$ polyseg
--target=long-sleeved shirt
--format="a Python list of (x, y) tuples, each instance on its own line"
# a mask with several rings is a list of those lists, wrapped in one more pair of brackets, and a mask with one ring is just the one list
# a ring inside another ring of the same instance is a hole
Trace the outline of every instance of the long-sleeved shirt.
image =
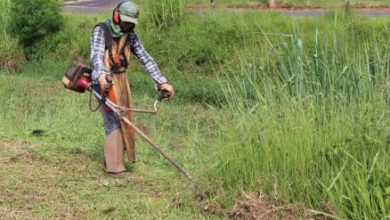
[[(130, 50), (133, 54), (140, 62), (144, 67), (147, 73), (149, 74), (155, 85), (167, 83), (167, 79), (163, 76), (156, 63), (151, 56), (150, 56), (141, 43), (136, 33), (132, 32), (128, 38), (131, 42), (131, 46)], [(91, 55), (90, 57), (92, 62), (93, 70), (91, 78), (92, 78), (92, 81), (96, 81), (102, 72), (108, 72), (105, 68), (104, 61), (105, 46), (104, 31), (100, 26), (96, 26), (92, 33), (91, 40)]]

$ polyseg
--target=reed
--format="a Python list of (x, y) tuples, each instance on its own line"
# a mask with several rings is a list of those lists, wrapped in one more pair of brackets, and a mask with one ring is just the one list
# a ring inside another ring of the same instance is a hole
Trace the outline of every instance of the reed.
[[(334, 31), (343, 23), (334, 18), (330, 30), (331, 35), (321, 35), (318, 27), (315, 32), (314, 52), (306, 47), (306, 43), (298, 29), (287, 39), (285, 47), (273, 47), (275, 58), (266, 60), (264, 68), (252, 67), (243, 61), (241, 71), (231, 71), (226, 73), (227, 80), (223, 80), (222, 88), (231, 113), (226, 116), (226, 122), (221, 129), (223, 133), (220, 146), (219, 158), (209, 171), (210, 178), (219, 182), (227, 196), (222, 201), (228, 204), (242, 190), (246, 191), (261, 190), (273, 196), (280, 202), (304, 202), (313, 208), (322, 209), (326, 203), (331, 203), (341, 218), (360, 219), (379, 219), (389, 217), (390, 200), (388, 196), (390, 175), (388, 139), (389, 139), (388, 95), (390, 46), (382, 41), (371, 41), (363, 40), (356, 42), (349, 40), (358, 34), (357, 30), (345, 29), (347, 35)], [(366, 33), (370, 39), (375, 39), (375, 33)], [(385, 36), (389, 34), (389, 29), (384, 25)], [(270, 38), (269, 43), (274, 44)]]

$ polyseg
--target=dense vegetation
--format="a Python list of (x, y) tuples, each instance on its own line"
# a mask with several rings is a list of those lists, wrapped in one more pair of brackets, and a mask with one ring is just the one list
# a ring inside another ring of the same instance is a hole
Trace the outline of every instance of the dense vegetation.
[[(163, 116), (153, 123), (148, 116), (139, 116), (137, 122), (156, 135), (162, 144), (180, 146), (168, 149), (198, 177), (211, 193), (210, 200), (228, 208), (242, 192), (261, 191), (273, 197), (277, 203), (303, 203), (312, 209), (323, 210), (326, 204), (331, 204), (335, 217), (356, 219), (375, 219), (388, 218), (390, 207), (389, 122), (390, 24), (388, 19), (354, 17), (335, 12), (319, 18), (287, 18), (277, 13), (251, 14), (232, 14), (220, 13), (186, 16), (180, 3), (162, 9), (158, 7), (158, 1), (150, 1), (146, 7), (150, 10), (136, 29), (143, 43), (159, 64), (165, 74), (177, 89), (177, 98), (163, 109)], [(6, 46), (8, 53), (0, 53), (4, 73), (12, 60), (20, 69), (16, 75), (0, 74), (0, 79), (6, 85), (0, 88), (1, 99), (0, 139), (45, 142), (44, 148), (37, 151), (41, 158), (53, 157), (47, 145), (72, 152), (77, 149), (92, 155), (102, 138), (96, 121), (100, 120), (97, 114), (87, 117), (87, 100), (60, 88), (58, 82), (70, 61), (74, 59), (88, 60), (90, 29), (106, 16), (65, 14), (65, 27), (40, 49), (45, 56), (38, 56), (34, 61), (26, 63), (18, 56), (19, 46), (2, 28), (0, 45)], [(154, 93), (150, 81), (134, 61), (131, 67), (131, 83), (137, 104), (144, 105), (151, 101)], [(50, 130), (43, 139), (32, 139), (29, 132), (37, 127)], [(178, 178), (174, 173), (161, 171), (171, 169), (163, 166), (155, 175), (170, 179)], [(148, 169), (142, 163), (159, 167), (164, 163), (143, 159), (139, 169)], [(144, 158), (154, 158), (150, 152), (141, 148), (140, 153)], [(7, 25), (7, 11), (1, 10), (2, 23)]]
[(27, 53), (33, 53), (37, 44), (45, 44), (45, 40), (50, 37), (61, 29), (63, 25), (62, 8), (58, 0), (15, 0), (11, 2), (10, 13), (9, 15), (11, 18), (8, 25), (8, 30), (13, 36), (17, 38)]

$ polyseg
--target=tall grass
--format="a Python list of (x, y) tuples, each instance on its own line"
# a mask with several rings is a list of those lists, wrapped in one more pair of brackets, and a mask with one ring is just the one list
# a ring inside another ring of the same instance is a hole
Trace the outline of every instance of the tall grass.
[[(388, 192), (390, 188), (390, 172), (389, 132), (388, 127), (390, 122), (388, 110), (390, 45), (382, 40), (384, 36), (389, 36), (390, 30), (385, 24), (382, 33), (368, 32), (364, 34), (370, 41), (362, 39), (358, 41), (353, 40), (359, 33), (358, 26), (352, 25), (341, 33), (337, 27), (346, 22), (333, 19), (324, 34), (316, 27), (314, 50), (309, 48), (299, 29), (289, 35), (283, 47), (273, 47), (273, 59), (267, 59), (263, 67), (249, 67), (243, 63), (241, 72), (233, 71), (227, 74), (228, 80), (224, 80), (223, 89), (231, 114), (226, 117), (227, 122), (221, 127), (222, 141), (218, 160), (209, 172), (210, 178), (220, 182), (227, 195), (234, 196), (242, 189), (247, 191), (256, 190), (263, 190), (283, 202), (303, 202), (321, 210), (327, 202), (332, 204), (338, 216), (342, 218), (361, 219), (375, 219), (388, 218), (390, 214), (390, 200)], [(231, 198), (224, 199), (225, 204), (231, 203)], [(272, 39), (268, 39), (269, 43), (273, 44)]]
[(145, 10), (146, 15), (147, 25), (152, 28), (156, 28), (160, 30), (169, 28), (180, 22), (180, 20), (184, 18), (185, 10), (185, 0), (152, 0), (145, 3)]

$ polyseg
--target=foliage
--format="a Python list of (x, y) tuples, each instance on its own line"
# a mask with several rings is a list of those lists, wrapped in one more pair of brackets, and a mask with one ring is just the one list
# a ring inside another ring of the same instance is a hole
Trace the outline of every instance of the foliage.
[(64, 17), (64, 24), (63, 29), (49, 37), (44, 39), (35, 45), (34, 51), (35, 53), (35, 57), (41, 58), (47, 57), (49, 53), (51, 57), (56, 58), (60, 60), (66, 59), (71, 60), (79, 60), (88, 63), (90, 51), (90, 37), (93, 27), (98, 23), (100, 18), (95, 15), (91, 16), (85, 15), (65, 14)]
[(61, 13), (62, 7), (59, 1), (55, 0), (14, 0), (11, 4), (10, 20), (9, 29), (10, 33), (17, 37), (27, 52), (32, 52), (33, 46), (40, 42), (44, 39), (57, 32), (62, 29), (63, 23), (63, 18)]

